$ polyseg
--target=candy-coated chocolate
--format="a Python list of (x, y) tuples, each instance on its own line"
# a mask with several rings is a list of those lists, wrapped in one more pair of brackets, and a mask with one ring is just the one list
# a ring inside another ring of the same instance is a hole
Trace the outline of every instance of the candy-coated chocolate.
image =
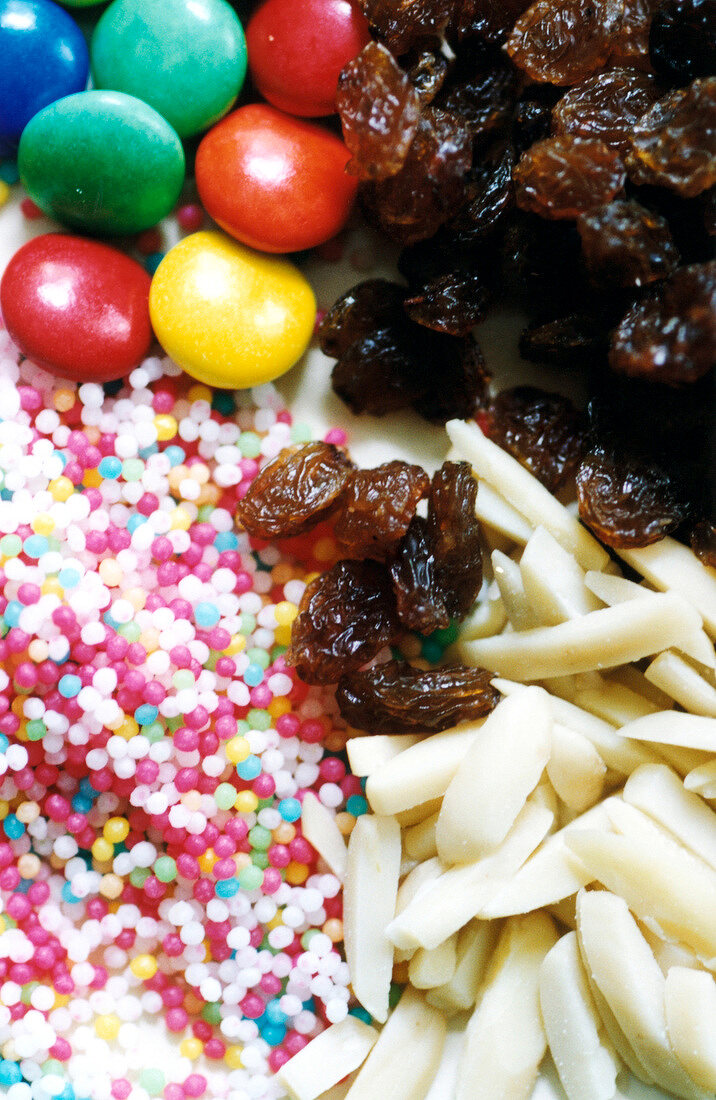
[(328, 115), (334, 112), (338, 77), (343, 68), (370, 40), (369, 26), (358, 4), (344, 0), (267, 0), (252, 17), (247, 27), (247, 40), (252, 77), (261, 94), (273, 105), (291, 114), (308, 117)]
[(288, 261), (259, 254), (216, 232), (201, 231), (185, 238), (168, 252), (153, 277), (150, 294), (150, 314), (156, 336), (168, 354), (192, 376), (210, 385), (230, 389), (247, 388), (274, 379), (290, 368), (302, 355), (311, 339), (315, 318), (315, 299), (310, 286), (301, 273)]
[(50, 0), (0, 0), (0, 145), (16, 142), (28, 122), (38, 111), (62, 97), (82, 90), (86, 86), (89, 67), (88, 51), (81, 31), (70, 15)]
[(154, 107), (183, 138), (208, 128), (230, 109), (242, 86), (246, 70), (246, 46), (242, 27), (232, 8), (223, 0), (115, 0), (103, 14), (93, 36), (91, 50), (93, 80), (96, 87), (116, 89), (135, 96)]
[(344, 171), (350, 155), (342, 141), (321, 127), (292, 117), (265, 104), (252, 104), (238, 109), (212, 128), (202, 140), (197, 153), (195, 168), (199, 194), (208, 212), (227, 232), (251, 247), (270, 252), (291, 252), (313, 247), (332, 237), (343, 227), (352, 207), (358, 181)]
[(99, 90), (77, 93), (47, 107), (33, 118), (23, 133), (19, 146), (18, 165), (24, 188), (41, 209), (63, 223), (92, 232), (115, 234), (138, 232), (153, 225), (170, 212), (176, 202), (184, 179), (185, 160), (181, 142), (174, 130), (155, 110), (136, 98), (120, 92)]
[(106, 381), (125, 376), (147, 355), (153, 337), (149, 318), (148, 299), (151, 279), (138, 263), (110, 246), (84, 238), (61, 234), (46, 234), (30, 240), (11, 259), (0, 283), (0, 307), (7, 330), (26, 356), (59, 376), (79, 381)]

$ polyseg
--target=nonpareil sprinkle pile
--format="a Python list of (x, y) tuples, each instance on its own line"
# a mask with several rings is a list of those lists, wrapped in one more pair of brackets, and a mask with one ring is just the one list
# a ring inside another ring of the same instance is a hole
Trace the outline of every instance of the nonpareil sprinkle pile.
[[(283, 656), (306, 580), (335, 557), (335, 545), (324, 529), (293, 541), (293, 557), (236, 531), (232, 513), (262, 463), (288, 443), (308, 439), (269, 384), (235, 396), (198, 386), (167, 359), (149, 358), (132, 372), (126, 385), (68, 384), (21, 358), (6, 332), (0, 332), (0, 611), (0, 1084), (9, 1100), (136, 1100), (209, 1096), (244, 1100), (282, 1095), (273, 1074), (326, 1024), (364, 1010), (349, 1007), (348, 969), (342, 958), (342, 887), (301, 833), (302, 799), (311, 790), (346, 835), (367, 807), (361, 785), (337, 754), (345, 741), (330, 693), (300, 683)], [(159, 1015), (177, 1043), (161, 1052), (145, 1022)]]

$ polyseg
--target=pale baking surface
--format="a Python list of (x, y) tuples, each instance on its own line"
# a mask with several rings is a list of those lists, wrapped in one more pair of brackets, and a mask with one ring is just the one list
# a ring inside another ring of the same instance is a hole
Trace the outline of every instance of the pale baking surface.
[[(431, 472), (444, 460), (449, 444), (444, 431), (407, 412), (383, 417), (354, 417), (329, 387), (332, 362), (312, 347), (301, 362), (275, 384), (297, 420), (309, 424), (316, 435), (333, 425), (347, 430), (352, 457), (364, 467), (397, 457), (419, 462)], [(476, 330), (497, 389), (525, 382), (565, 392), (578, 401), (581, 397), (579, 381), (560, 372), (544, 370), (519, 359), (517, 343), (522, 322), (519, 314), (503, 311), (492, 316)], [(310, 260), (303, 267), (315, 290), (319, 308), (327, 308), (336, 296), (366, 277), (392, 277), (391, 257), (374, 234), (357, 231), (347, 236), (344, 256), (339, 264)], [(20, 210), (21, 188), (16, 184), (10, 201), (0, 210), (0, 275), (14, 252), (32, 236), (62, 228), (45, 218), (27, 222)], [(441, 1070), (425, 1100), (452, 1100), (461, 1042), (460, 1034), (450, 1034)], [(567, 1100), (549, 1058), (532, 1095), (532, 1100)], [(663, 1100), (668, 1094), (630, 1079), (620, 1082), (620, 1096), (627, 1100)], [(167, 1064), (171, 1064), (177, 1045), (158, 1023), (147, 1037), (155, 1065), (159, 1061), (156, 1043), (164, 1044)], [(165, 226), (168, 241), (176, 239), (176, 227), (169, 223)]]

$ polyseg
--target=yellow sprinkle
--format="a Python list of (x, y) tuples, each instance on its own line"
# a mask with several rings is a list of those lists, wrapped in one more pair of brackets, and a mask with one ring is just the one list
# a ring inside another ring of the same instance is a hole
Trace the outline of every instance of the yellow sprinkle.
[(212, 400), (212, 392), (207, 386), (201, 385), (194, 385), (187, 391), (187, 399), (192, 403), (202, 401), (206, 402), (210, 404)]
[(48, 659), (49, 649), (48, 643), (41, 639), (34, 639), (28, 647), (28, 655), (32, 661), (39, 664)]
[(99, 837), (92, 843), (91, 850), (94, 859), (100, 862), (105, 863), (112, 859), (114, 852), (114, 848), (113, 844), (103, 837)]
[(59, 476), (48, 483), (48, 490), (56, 501), (65, 502), (74, 492), (74, 486), (71, 480), (65, 476)]
[(33, 879), (39, 874), (42, 865), (38, 857), (32, 853), (27, 853), (20, 857), (17, 864), (18, 870), (23, 879)]
[(121, 724), (116, 728), (115, 732), (120, 736), (128, 740), (129, 740), (138, 734), (139, 730), (138, 724), (132, 716), (126, 715)]
[(151, 979), (156, 974), (158, 967), (157, 960), (153, 955), (147, 954), (141, 954), (134, 957), (130, 964), (130, 969), (135, 977), (145, 981)]
[(55, 528), (55, 521), (51, 516), (45, 513), (40, 513), (31, 520), (31, 526), (34, 533), (47, 536), (51, 534)]
[(40, 816), (40, 807), (38, 803), (34, 801), (25, 801), (20, 803), (15, 811), (16, 815), (21, 822), (25, 824), (30, 824)]
[(309, 871), (308, 865), (302, 864), (295, 861), (291, 861), (286, 868), (286, 881), (293, 885), (299, 885), (306, 881)]
[(192, 521), (191, 517), (186, 509), (180, 506), (170, 512), (171, 530), (188, 530), (191, 525)]
[(204, 1044), (198, 1039), (194, 1037), (187, 1037), (180, 1044), (179, 1049), (181, 1056), (193, 1060), (197, 1059), (203, 1052)]
[(108, 558), (100, 562), (98, 569), (99, 575), (104, 584), (108, 587), (118, 587), (123, 579), (123, 571), (115, 560)]
[(277, 626), (274, 632), (275, 641), (278, 645), (287, 646), (291, 640), (291, 626)]
[(100, 881), (99, 892), (101, 895), (109, 900), (114, 900), (119, 898), (124, 888), (124, 882), (120, 877), (112, 873), (108, 873), (103, 875)]
[(290, 625), (294, 620), (298, 613), (298, 608), (294, 603), (287, 601), (282, 601), (274, 607), (274, 614), (278, 625), (283, 626)]
[(157, 432), (157, 440), (163, 442), (173, 439), (176, 435), (178, 430), (178, 425), (176, 419), (172, 416), (168, 414), (160, 414), (154, 417), (154, 426)]
[(159, 632), (153, 628), (149, 628), (140, 635), (139, 641), (148, 654), (155, 651), (159, 645)]
[(198, 863), (201, 870), (206, 873), (210, 873), (218, 859), (212, 848), (208, 848), (198, 859)]
[(267, 710), (272, 719), (276, 720), (284, 714), (288, 713), (292, 708), (291, 704), (286, 696), (282, 696), (280, 697), (275, 697), (268, 706)]
[(258, 805), (258, 798), (254, 792), (249, 790), (245, 790), (238, 793), (235, 803), (235, 808), (242, 813), (251, 813), (255, 811)]
[(103, 833), (105, 840), (112, 844), (117, 844), (123, 842), (128, 835), (130, 830), (129, 823), (124, 817), (114, 817), (108, 819), (105, 823), (103, 829)]
[(9, 198), (10, 194), (10, 189), (8, 184), (4, 180), (0, 180), (0, 207), (6, 204)]
[(99, 1015), (95, 1018), (94, 1025), (95, 1031), (98, 1037), (107, 1041), (111, 1041), (116, 1039), (121, 1026), (121, 1020), (114, 1014)]
[(243, 1063), (241, 1059), (243, 1048), (238, 1045), (233, 1045), (226, 1049), (224, 1057), (227, 1067), (231, 1069), (239, 1069), (243, 1068)]
[(266, 928), (270, 931), (274, 929), (283, 925), (283, 921), (280, 913), (278, 913), (267, 923)]
[(228, 656), (232, 656), (244, 650), (246, 646), (246, 639), (244, 635), (238, 634), (233, 636), (229, 645), (224, 652)]
[(123, 598), (127, 600), (134, 607), (135, 611), (139, 611), (143, 609), (146, 603), (147, 594), (143, 588), (132, 588), (123, 593)]
[(226, 756), (229, 761), (234, 764), (240, 763), (247, 759), (251, 751), (248, 741), (243, 736), (235, 736), (228, 741), (225, 747)]

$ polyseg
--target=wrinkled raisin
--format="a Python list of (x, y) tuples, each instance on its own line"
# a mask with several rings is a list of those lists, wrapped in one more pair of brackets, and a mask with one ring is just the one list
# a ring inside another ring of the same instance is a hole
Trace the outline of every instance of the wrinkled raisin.
[(618, 8), (608, 0), (536, 0), (518, 20), (507, 41), (507, 51), (515, 64), (522, 69), (535, 81), (563, 85), (576, 83), (599, 69), (607, 59), (611, 48), (610, 36), (618, 23)]
[(643, 377), (673, 385), (692, 382), (706, 374), (716, 364), (716, 260), (709, 263), (681, 268), (668, 280), (638, 302), (628, 311), (613, 336), (609, 359), (613, 369), (634, 377)]
[[(518, 101), (514, 113), (512, 135), (515, 148), (520, 155), (536, 142), (550, 135), (552, 120), (552, 103), (543, 101), (537, 98), (535, 94), (528, 94), (525, 98)], [(533, 87), (529, 89), (529, 93), (533, 93), (538, 90)]]
[(670, 275), (677, 268), (679, 257), (666, 220), (652, 213), (634, 201), (616, 200), (581, 215), (577, 221), (586, 265), (593, 277), (603, 283), (621, 286), (641, 286)]
[(648, 69), (649, 65), (648, 52), (648, 41), (649, 31), (656, 0), (621, 0), (621, 11), (620, 18), (611, 39), (611, 47), (609, 61), (609, 65), (625, 65)]
[(335, 506), (345, 489), (353, 468), (351, 462), (345, 454), (333, 445), (320, 442), (314, 442), (285, 448), (272, 460), (264, 466), (252, 481), (246, 494), (237, 504), (237, 518), (250, 534), (264, 538), (292, 536), (306, 531), (317, 525)]
[(558, 134), (572, 134), (578, 137), (598, 139), (623, 154), (629, 149), (629, 136), (635, 124), (656, 100), (658, 94), (652, 76), (632, 69), (616, 68), (610, 71), (592, 76), (570, 88), (554, 107), (552, 113), (553, 133)]
[(353, 156), (346, 169), (361, 178), (382, 179), (396, 174), (404, 163), (418, 126), (420, 115), (420, 99), (418, 93), (388, 50), (379, 43), (371, 42), (342, 71), (339, 78), (336, 104), (341, 121), (345, 143)]
[(431, 106), (425, 109), (406, 158), (399, 172), (389, 178), (373, 181), (365, 186), (362, 196), (369, 213), (391, 238), (402, 244), (409, 244), (430, 236), (456, 211), (464, 197), (464, 178), (471, 165), (472, 145), (469, 130), (462, 118)]
[(514, 151), (510, 145), (500, 141), (482, 157), (469, 174), (466, 185), (466, 201), (449, 225), (449, 229), (459, 240), (462, 246), (470, 245), (494, 230), (502, 221), (514, 205), (514, 190), (512, 175), (515, 163)]
[(425, 634), (431, 634), (437, 629), (445, 629), (449, 624), (449, 616), (437, 582), (435, 557), (425, 518), (414, 516), (391, 565), (391, 572), (399, 619), (406, 628)]
[(424, 49), (403, 59), (403, 65), (406, 69), (408, 76), (420, 99), (421, 105), (425, 106), (431, 103), (443, 85), (448, 71), (448, 63), (446, 57), (436, 50)]
[(431, 733), (446, 729), (460, 722), (481, 717), (493, 710), (499, 701), (499, 692), (491, 686), (492, 673), (485, 670), (459, 666), (420, 671), (403, 662), (390, 661), (373, 668), (344, 676), (339, 683), (336, 696), (342, 716), (350, 725), (374, 734), (417, 732)]
[(674, 190), (683, 197), (693, 197), (716, 184), (716, 77), (696, 80), (685, 88), (673, 91), (653, 105), (636, 123), (630, 136), (630, 150), (627, 155), (627, 166), (631, 179), (638, 184), (654, 184)]
[(470, 336), (462, 340), (429, 332), (423, 329), (424, 334), (433, 338), (429, 343), (423, 338), (423, 360), (430, 374), (430, 381), (423, 394), (413, 402), (414, 409), (427, 420), (434, 423), (443, 423), (452, 418), (467, 419), (484, 400), (490, 376), (479, 346)]
[(416, 350), (403, 331), (391, 326), (379, 328), (368, 335), (355, 341), (342, 353), (332, 371), (331, 382), (334, 390), (355, 415), (367, 412), (379, 416), (411, 406), (426, 395), (430, 387), (426, 370), (417, 359)]
[(501, 287), (519, 300), (531, 315), (556, 316), (573, 311), (578, 305), (584, 286), (578, 274), (581, 255), (581, 242), (574, 223), (565, 221), (548, 221), (536, 215), (519, 212), (507, 224), (500, 248), (499, 273)]
[(447, 22), (453, 5), (449, 0), (360, 0), (360, 4), (370, 24), (393, 53), (397, 55), (404, 53), (422, 39), (439, 36)]
[(685, 517), (686, 510), (680, 494), (671, 477), (652, 463), (646, 463), (598, 448), (591, 451), (583, 459), (577, 474), (577, 493), (580, 518), (601, 541), (614, 548), (641, 547), (654, 543), (679, 526)]
[(661, 0), (653, 16), (649, 33), (649, 54), (654, 70), (661, 76), (675, 83), (685, 83), (697, 77), (712, 75), (716, 70), (716, 0)]
[(321, 350), (327, 355), (338, 359), (356, 340), (365, 338), (386, 324), (392, 324), (401, 319), (405, 289), (397, 284), (381, 279), (371, 279), (356, 285), (338, 299), (324, 317), (319, 328), (318, 337)]
[(479, 523), (475, 515), (477, 483), (467, 462), (445, 462), (434, 475), (431, 483), (428, 508), (427, 531), (435, 556), (437, 582), (449, 615), (458, 618), (464, 617), (474, 602), (482, 582), (482, 559)]
[(484, 317), (489, 298), (483, 277), (474, 269), (458, 270), (453, 273), (437, 277), (422, 288), (421, 292), (406, 299), (405, 307), (412, 320), (421, 325), (436, 331), (458, 336), (467, 334), (477, 322)]
[(453, 13), (449, 30), (460, 39), (471, 36), (477, 36), (489, 42), (502, 43), (518, 19), (529, 5), (529, 0), (458, 0), (453, 5)]
[(373, 469), (360, 469), (353, 472), (347, 484), (335, 522), (335, 534), (342, 547), (353, 557), (384, 558), (406, 533), (419, 501), (427, 495), (430, 482), (428, 476), (421, 467), (398, 460), (393, 460)]
[(385, 566), (378, 562), (349, 560), (339, 562), (308, 585), (301, 600), (299, 613), (292, 626), (291, 642), (287, 658), (306, 683), (333, 683), (346, 673), (357, 669), (377, 655), (383, 647), (390, 644), (397, 638), (400, 628), (389, 573)]
[(708, 521), (701, 521), (694, 526), (691, 537), (691, 546), (694, 552), (705, 565), (716, 568), (716, 524)]
[(574, 475), (584, 449), (585, 425), (582, 415), (566, 397), (525, 386), (506, 390), (499, 393), (487, 410), (488, 436), (510, 453), (554, 494)]
[(514, 171), (517, 204), (522, 208), (552, 219), (571, 218), (599, 204), (610, 201), (623, 187), (625, 174), (619, 155), (600, 141), (575, 138), (571, 134), (537, 141), (522, 157)]
[(609, 345), (609, 332), (603, 320), (588, 313), (573, 313), (551, 321), (534, 325), (524, 330), (520, 336), (519, 349), (521, 357), (530, 361), (560, 367), (573, 368), (577, 363), (594, 364), (605, 361)]
[(474, 62), (468, 50), (467, 56), (459, 62), (449, 79), (439, 98), (440, 107), (463, 118), (474, 135), (482, 135), (504, 124), (510, 118), (518, 89), (518, 75), (514, 67), (500, 57), (482, 60), (478, 57)]

